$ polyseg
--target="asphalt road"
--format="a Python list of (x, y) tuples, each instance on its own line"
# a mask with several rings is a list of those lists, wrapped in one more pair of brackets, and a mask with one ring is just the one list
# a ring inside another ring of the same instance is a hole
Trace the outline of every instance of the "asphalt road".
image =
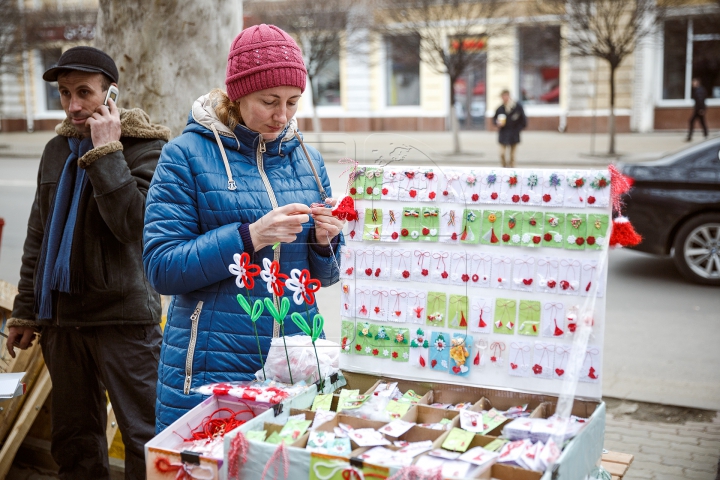
[[(720, 289), (689, 284), (681, 279), (670, 260), (657, 258), (627, 250), (613, 250), (610, 255), (607, 301), (607, 322), (605, 340), (603, 395), (657, 403), (720, 410)], [(0, 217), (5, 219), (0, 255), (0, 278), (17, 284), (28, 215), (34, 196), (37, 160), (0, 157)], [(326, 313), (336, 311), (340, 289), (336, 286), (322, 290), (318, 302)], [(328, 169), (335, 191), (344, 191), (344, 186), (340, 176), (345, 167), (328, 161)], [(338, 339), (339, 325), (328, 322), (326, 327), (329, 338)], [(329, 159), (352, 154), (339, 148), (325, 156)]]

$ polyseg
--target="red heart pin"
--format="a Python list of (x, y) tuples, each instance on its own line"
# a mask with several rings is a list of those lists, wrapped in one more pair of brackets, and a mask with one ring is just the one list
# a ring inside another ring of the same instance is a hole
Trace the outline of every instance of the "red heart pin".
[(554, 280), (550, 280), (547, 282), (547, 286), (552, 289), (553, 287), (554, 289), (556, 285), (556, 281)]
[(493, 192), (491, 195), (491, 199), (494, 200), (495, 200), (499, 197), (498, 196), (497, 192)]
[(559, 368), (556, 368), (555, 371), (558, 376), (562, 376), (564, 374), (564, 370)]
[(527, 286), (529, 286), (533, 283), (533, 279), (523, 279), (523, 284)]
[(511, 367), (513, 370), (517, 369), (518, 365), (513, 363), (509, 364), (511, 365)]
[(437, 364), (437, 360), (433, 359), (431, 362), (431, 367), (434, 368), (435, 368)]
[(547, 194), (544, 194), (543, 197), (542, 196), (544, 202), (550, 202), (551, 198), (551, 195)]

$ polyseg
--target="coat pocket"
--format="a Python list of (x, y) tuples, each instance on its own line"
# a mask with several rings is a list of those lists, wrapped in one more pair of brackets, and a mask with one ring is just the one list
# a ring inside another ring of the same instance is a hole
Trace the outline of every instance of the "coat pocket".
[(203, 301), (199, 301), (191, 317), (191, 330), (185, 365), (184, 395), (188, 395), (190, 392), (193, 370), (192, 372), (195, 346), (196, 346), (198, 325), (200, 316), (203, 306)]

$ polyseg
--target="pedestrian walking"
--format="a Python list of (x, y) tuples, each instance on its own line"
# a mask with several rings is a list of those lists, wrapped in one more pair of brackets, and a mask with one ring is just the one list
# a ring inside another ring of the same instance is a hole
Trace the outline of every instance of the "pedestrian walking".
[(706, 111), (706, 106), (705, 101), (707, 97), (707, 92), (700, 82), (699, 78), (692, 78), (692, 93), (691, 97), (694, 101), (693, 113), (689, 122), (689, 129), (686, 141), (691, 141), (693, 133), (695, 120), (698, 119), (703, 130), (704, 137), (708, 138), (708, 130), (705, 117)]
[(512, 168), (515, 166), (516, 148), (518, 143), (520, 143), (520, 133), (527, 125), (527, 118), (524, 112), (522, 105), (512, 99), (508, 90), (503, 90), (501, 94), (503, 104), (496, 110), (493, 121), (499, 130), (499, 135), (500, 155), (502, 167), (508, 167)]
[(39, 342), (52, 383), (51, 453), (59, 468), (60, 479), (110, 478), (106, 433), (108, 392), (125, 445), (125, 479), (145, 478), (144, 444), (154, 436), (154, 407), (161, 334), (159, 324), (161, 317), (160, 298), (145, 279), (142, 266), (142, 233), (146, 194), (162, 149), (171, 135), (168, 128), (150, 123), (148, 115), (140, 109), (120, 110), (107, 94), (111, 86), (118, 87), (118, 70), (112, 58), (98, 49), (83, 46), (69, 49), (42, 75), (46, 82), (56, 82), (67, 118), (55, 128), (57, 135), (46, 144), (39, 167), (36, 194), (28, 224), (18, 289), (9, 326), (7, 346), (13, 357), (15, 345), (24, 350), (40, 335)]
[[(339, 281), (338, 258), (343, 222), (332, 216), (330, 208), (313, 206), (332, 193), (322, 156), (314, 148), (304, 145), (294, 117), (308, 77), (299, 47), (287, 33), (275, 26), (262, 24), (242, 31), (231, 44), (226, 73), (226, 91), (215, 90), (193, 102), (185, 132), (165, 147), (148, 195), (144, 241), (144, 266), (151, 284), (162, 294), (173, 295), (162, 345), (156, 413), (158, 433), (205, 398), (190, 389), (214, 382), (252, 380), (261, 367), (253, 324), (258, 328), (260, 348), (266, 356), (273, 336), (278, 336), (279, 326), (266, 310), (260, 318), (251, 320), (238, 305), (238, 292), (254, 299), (277, 298), (276, 290), (263, 280), (251, 281), (239, 292), (230, 265), (250, 276), (250, 264), (271, 268), (272, 260), (280, 263), (272, 278), (290, 274), (293, 269), (305, 269), (325, 287)], [(300, 306), (291, 301), (291, 309), (311, 318), (318, 312), (317, 304)], [(301, 333), (293, 322), (284, 322), (285, 335)]]

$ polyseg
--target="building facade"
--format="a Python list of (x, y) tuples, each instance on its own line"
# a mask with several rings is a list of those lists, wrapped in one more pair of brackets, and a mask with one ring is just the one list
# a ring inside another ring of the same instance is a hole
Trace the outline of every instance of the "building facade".
[[(456, 100), (454, 107), (450, 105), (449, 79), (421, 61), (421, 43), (417, 41), (417, 53), (396, 54), (400, 46), (367, 30), (354, 30), (351, 36), (338, 38), (344, 45), (338, 57), (331, 60), (318, 77), (313, 89), (306, 90), (298, 115), (301, 129), (312, 132), (313, 101), (324, 131), (440, 131), (449, 129), (450, 108), (454, 108), (462, 128), (482, 130), (490, 126), (494, 112), (500, 103), (500, 92), (505, 89), (522, 102), (529, 118), (529, 129), (573, 132), (606, 131), (609, 111), (609, 68), (604, 60), (571, 56), (561, 45), (560, 32), (566, 28), (560, 17), (530, 17), (523, 19), (508, 19), (507, 26), (489, 38), (484, 38), (485, 26), (479, 21), (475, 36), (466, 40), (474, 54), (487, 60), (466, 73), (454, 85)], [(661, 28), (653, 35), (644, 39), (616, 72), (615, 116), (617, 132), (685, 129), (693, 107), (691, 79), (698, 76), (708, 94), (708, 122), (711, 128), (720, 125), (720, 21), (716, 21), (720, 10), (714, 2), (703, 4), (702, 0), (672, 10)], [(65, 48), (93, 42), (98, 0), (24, 0), (25, 11), (50, 11), (35, 33), (44, 40), (20, 55), (23, 68), (0, 77), (0, 114), (2, 131), (52, 129), (64, 116), (55, 86), (42, 81), (42, 72), (54, 63)], [(453, 48), (448, 38), (448, 50)]]

